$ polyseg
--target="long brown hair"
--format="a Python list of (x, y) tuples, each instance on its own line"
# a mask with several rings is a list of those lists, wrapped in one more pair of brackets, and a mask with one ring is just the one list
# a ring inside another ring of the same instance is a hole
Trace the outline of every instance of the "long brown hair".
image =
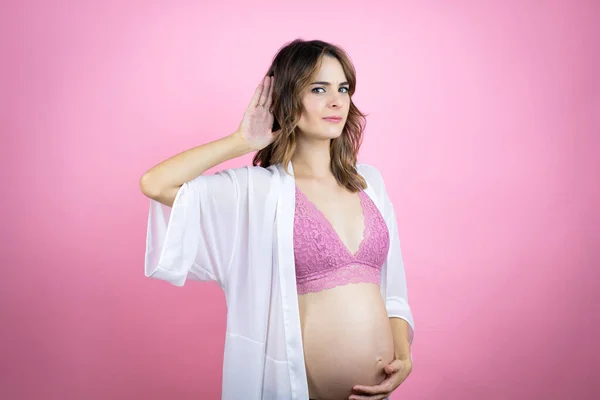
[[(320, 40), (306, 41), (297, 39), (282, 47), (275, 56), (266, 75), (275, 76), (271, 109), (275, 118), (272, 131), (281, 130), (274, 142), (257, 152), (253, 159), (253, 165), (267, 167), (274, 164), (281, 163), (288, 174), (287, 166), (291, 159), (296, 147), (297, 128), (303, 108), (300, 94), (308, 86), (320, 67), (323, 56), (335, 57), (341, 64), (349, 84), (349, 95), (353, 96), (356, 86), (356, 71), (349, 57), (344, 50), (337, 46)], [(353, 192), (366, 188), (366, 182), (356, 171), (357, 155), (362, 141), (367, 114), (361, 113), (351, 99), (348, 116), (342, 133), (338, 138), (332, 139), (330, 144), (331, 168), (333, 174), (338, 182)]]

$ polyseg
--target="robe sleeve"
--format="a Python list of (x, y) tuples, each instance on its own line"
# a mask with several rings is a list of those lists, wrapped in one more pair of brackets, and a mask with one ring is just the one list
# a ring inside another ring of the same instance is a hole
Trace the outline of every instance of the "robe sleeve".
[(412, 344), (414, 336), (414, 320), (408, 300), (408, 294), (406, 277), (401, 247), (398, 230), (398, 226), (394, 207), (389, 197), (382, 178), (380, 178), (381, 185), (380, 190), (382, 194), (384, 203), (384, 217), (389, 228), (390, 245), (386, 261), (387, 269), (386, 309), (389, 317), (398, 317), (407, 321), (409, 325), (409, 342)]
[(213, 281), (223, 287), (226, 282), (230, 264), (238, 246), (240, 224), (247, 210), (249, 171), (248, 167), (223, 170), (211, 175), (201, 175), (193, 180), (182, 185), (171, 208), (151, 199), (148, 218), (145, 259), (145, 276), (164, 280), (176, 286), (183, 286), (187, 279), (202, 281)]

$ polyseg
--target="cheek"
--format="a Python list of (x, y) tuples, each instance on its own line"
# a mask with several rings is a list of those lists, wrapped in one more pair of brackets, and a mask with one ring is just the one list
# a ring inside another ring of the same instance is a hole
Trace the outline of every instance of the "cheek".
[(320, 111), (319, 107), (314, 104), (310, 103), (312, 104), (304, 104), (304, 108), (302, 113), (301, 120), (307, 123), (311, 123), (319, 119)]
[(305, 104), (305, 111), (308, 119), (313, 120), (318, 120), (320, 119), (324, 109), (325, 105), (323, 101), (315, 100), (312, 101)]

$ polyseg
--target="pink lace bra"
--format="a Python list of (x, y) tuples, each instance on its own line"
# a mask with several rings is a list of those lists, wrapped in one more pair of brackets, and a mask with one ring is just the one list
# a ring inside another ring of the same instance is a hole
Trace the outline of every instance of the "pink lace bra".
[(389, 242), (389, 233), (384, 220), (376, 206), (364, 191), (358, 192), (364, 216), (364, 227), (363, 238), (356, 253), (352, 254), (341, 240), (331, 224), (322, 213), (296, 186), (296, 202), (293, 237), (297, 286), (298, 294), (305, 294), (309, 292), (315, 292), (346, 284), (363, 282), (379, 284), (381, 268), (388, 254)]

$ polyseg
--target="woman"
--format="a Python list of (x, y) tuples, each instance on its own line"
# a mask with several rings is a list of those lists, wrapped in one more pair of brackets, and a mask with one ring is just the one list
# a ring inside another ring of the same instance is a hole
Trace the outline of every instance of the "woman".
[[(356, 85), (354, 66), (341, 48), (324, 42), (295, 40), (279, 50), (264, 80), (259, 85), (237, 130), (224, 138), (187, 150), (152, 167), (140, 180), (141, 191), (151, 199), (145, 266), (146, 275), (180, 286), (188, 279), (217, 282), (224, 291), (228, 309), (223, 374), (223, 399), (384, 399), (406, 378), (412, 367), (410, 348), (414, 333), (414, 323), (407, 297), (406, 282), (394, 211), (378, 169), (356, 162), (364, 127), (364, 116), (351, 101)], [(222, 170), (209, 176), (202, 173), (224, 161), (256, 151), (252, 166)]]

